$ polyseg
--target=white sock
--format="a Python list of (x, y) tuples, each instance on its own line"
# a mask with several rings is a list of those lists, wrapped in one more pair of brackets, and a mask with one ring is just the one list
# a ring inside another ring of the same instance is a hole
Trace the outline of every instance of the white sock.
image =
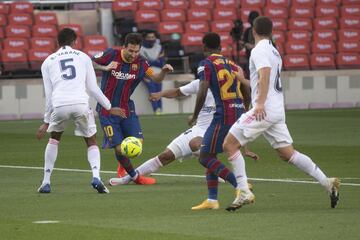
[(147, 175), (151, 173), (156, 172), (160, 169), (159, 168), (163, 166), (161, 162), (158, 157), (159, 156), (157, 156), (153, 158), (148, 160), (141, 165), (135, 170), (141, 175)]
[(238, 151), (229, 158), (228, 159), (231, 164), (233, 168), (233, 172), (236, 178), (237, 184), (237, 189), (240, 189), (247, 192), (249, 190), (247, 182), (247, 178), (245, 166), (245, 161), (239, 149)]
[(54, 139), (50, 138), (47, 145), (45, 150), (45, 154), (44, 159), (45, 157), (44, 168), (44, 176), (42, 184), (50, 183), (50, 179), (54, 166), (55, 162), (57, 158), (58, 151), (58, 147), (59, 141), (58, 141)]
[(304, 172), (316, 179), (321, 185), (327, 188), (328, 186), (327, 176), (323, 173), (321, 169), (307, 156), (299, 152), (295, 151), (294, 152), (294, 153), (288, 162), (294, 165)]
[(87, 156), (92, 172), (94, 178), (96, 178), (100, 179), (100, 153), (99, 149), (97, 145), (93, 145), (88, 148)]

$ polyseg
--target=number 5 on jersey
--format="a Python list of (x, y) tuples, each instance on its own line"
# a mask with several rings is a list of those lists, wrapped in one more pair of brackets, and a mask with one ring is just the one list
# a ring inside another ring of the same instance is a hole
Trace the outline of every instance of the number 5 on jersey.
[(60, 60), (60, 67), (62, 73), (64, 73), (60, 76), (65, 80), (71, 80), (75, 78), (76, 78), (76, 71), (75, 66), (70, 63), (73, 62), (73, 58), (69, 58), (67, 59)]

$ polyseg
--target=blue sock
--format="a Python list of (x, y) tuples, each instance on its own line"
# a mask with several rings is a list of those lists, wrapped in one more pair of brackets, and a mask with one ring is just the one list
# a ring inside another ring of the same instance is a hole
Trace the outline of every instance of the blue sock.
[(117, 155), (116, 153), (116, 157), (117, 159), (124, 168), (131, 178), (134, 178), (137, 174), (132, 165), (130, 159), (129, 159), (126, 157), (121, 155)]
[(208, 170), (206, 172), (206, 178), (208, 190), (208, 199), (217, 200), (218, 190), (218, 176), (216, 174), (212, 173)]
[(235, 188), (237, 187), (237, 183), (235, 175), (223, 164), (218, 160), (217, 161), (216, 157), (208, 157), (206, 158), (200, 158), (200, 163), (205, 167), (212, 173), (222, 178), (230, 183)]

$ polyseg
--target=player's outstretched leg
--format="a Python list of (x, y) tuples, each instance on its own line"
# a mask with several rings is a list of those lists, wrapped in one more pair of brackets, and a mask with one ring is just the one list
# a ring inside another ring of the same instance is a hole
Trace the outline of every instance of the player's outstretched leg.
[(255, 201), (255, 195), (250, 191), (246, 192), (239, 190), (241, 189), (236, 189), (236, 195), (235, 200), (225, 209), (228, 211), (234, 211), (240, 208), (245, 205), (254, 203)]

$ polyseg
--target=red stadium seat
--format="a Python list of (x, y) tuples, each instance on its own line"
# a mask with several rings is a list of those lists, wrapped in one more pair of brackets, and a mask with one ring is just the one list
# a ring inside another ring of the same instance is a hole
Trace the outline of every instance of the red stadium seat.
[(143, 0), (139, 1), (139, 9), (148, 10), (161, 10), (162, 8), (162, 4), (160, 0)]
[(303, 41), (310, 42), (311, 40), (311, 35), (309, 31), (290, 31), (288, 32), (287, 33), (287, 40), (290, 41)]
[(287, 19), (288, 17), (288, 9), (284, 7), (266, 7), (265, 10), (264, 15), (269, 17), (272, 18), (282, 18)]
[(316, 11), (316, 16), (317, 18), (322, 17), (339, 17), (339, 10), (337, 6), (335, 5), (318, 5), (316, 8), (315, 13)]
[(28, 50), (29, 48), (29, 42), (27, 38), (5, 38), (3, 42), (3, 49), (15, 49)]
[(360, 29), (360, 17), (352, 17), (348, 16), (350, 17), (344, 17), (340, 18), (340, 28), (343, 29)]
[(214, 9), (213, 14), (213, 19), (214, 21), (223, 20), (233, 20), (237, 19), (237, 14), (236, 9), (226, 8), (216, 8), (218, 9)]
[(304, 41), (294, 41), (290, 42), (286, 42), (285, 46), (285, 50), (286, 54), (309, 54), (310, 52), (310, 47), (308, 42)]
[(31, 48), (34, 49), (47, 49), (54, 50), (55, 48), (55, 42), (54, 38), (44, 37), (34, 37), (30, 39)]
[(216, 0), (215, 3), (215, 7), (218, 8), (232, 8), (237, 9), (239, 6), (239, 1), (235, 0)]
[(285, 44), (281, 42), (277, 43), (275, 41), (276, 48), (282, 57), (283, 56), (285, 55), (284, 45)]
[(360, 0), (342, 0), (342, 5), (359, 5), (360, 4)]
[(212, 20), (210, 10), (205, 8), (201, 9), (189, 9), (187, 12), (187, 17), (188, 21), (210, 21)]
[(290, 14), (291, 18), (313, 18), (314, 16), (314, 9), (312, 7), (292, 6), (290, 10)]
[(310, 61), (311, 69), (336, 69), (335, 60), (335, 58), (333, 54), (312, 54), (310, 58)]
[(128, 19), (133, 19), (135, 15), (135, 13), (138, 8), (138, 4), (136, 1), (130, 0), (115, 0), (112, 4), (112, 11), (115, 19), (123, 18)]
[(338, 44), (338, 52), (356, 53), (360, 53), (360, 44), (359, 40), (347, 40), (343, 41), (339, 41)]
[(287, 21), (284, 19), (280, 18), (274, 19), (276, 18), (272, 19), (273, 25), (273, 29), (277, 31), (286, 31), (287, 29)]
[(325, 29), (321, 30), (317, 30), (313, 31), (313, 41), (320, 41), (324, 40), (329, 41), (336, 41), (337, 39), (336, 33), (335, 30), (331, 29)]
[(262, 8), (264, 5), (265, 1), (263, 0), (242, 0), (241, 2), (241, 6), (247, 8)]
[(200, 52), (202, 49), (202, 39), (204, 35), (203, 33), (186, 33), (184, 34), (183, 34), (181, 39), (181, 43), (184, 47), (184, 52), (187, 54), (196, 52)]
[(12, 14), (15, 13), (25, 13), (32, 14), (33, 12), (33, 7), (32, 3), (25, 1), (20, 1), (16, 2), (12, 2), (10, 5), (10, 11)]
[(32, 36), (35, 37), (56, 37), (57, 35), (57, 28), (53, 25), (34, 25), (32, 28)]
[(186, 0), (165, 0), (163, 1), (164, 3), (164, 8), (167, 9), (182, 9), (184, 10), (188, 8), (188, 1)]
[(218, 33), (219, 32), (230, 32), (234, 25), (232, 21), (228, 20), (222, 20), (220, 21), (215, 21), (211, 22), (211, 31), (214, 32)]
[(266, 6), (271, 7), (281, 7), (288, 8), (289, 6), (290, 1), (288, 0), (266, 0)]
[(75, 31), (78, 37), (79, 36), (83, 36), (83, 32), (82, 27), (80, 24), (62, 24), (59, 26), (59, 30), (61, 30), (65, 28), (69, 28)]
[(5, 15), (1, 14), (0, 15), (0, 27), (6, 26), (7, 24), (7, 19)]
[(26, 38), (30, 38), (30, 36), (31, 36), (29, 27), (25, 25), (7, 25), (5, 29), (5, 33), (6, 37), (13, 37)]
[(38, 24), (55, 25), (57, 26), (58, 24), (58, 22), (56, 14), (52, 12), (39, 12), (39, 13), (35, 15), (35, 24)]
[(332, 17), (323, 17), (319, 18), (316, 18), (313, 20), (314, 24), (314, 28), (315, 30), (326, 29), (337, 29), (338, 27), (337, 21), (336, 18)]
[(0, 3), (0, 14), (4, 14), (5, 15), (9, 13), (9, 8), (8, 4), (2, 3)]
[(190, 9), (213, 9), (214, 7), (214, 1), (212, 0), (191, 0), (189, 1), (190, 3)]
[(220, 35), (222, 47), (223, 46), (226, 44), (231, 45), (233, 42), (232, 37), (231, 37), (229, 32), (219, 32), (218, 34)]
[(340, 41), (349, 40), (359, 40), (360, 38), (360, 29), (341, 29), (338, 31), (339, 39)]
[(341, 16), (343, 17), (352, 16), (356, 17), (360, 16), (360, 5), (345, 5), (341, 7)]
[(284, 66), (285, 70), (306, 70), (310, 69), (309, 60), (307, 55), (285, 55), (284, 60)]
[(82, 50), (83, 48), (83, 44), (82, 37), (78, 37), (76, 41), (74, 46), (72, 47), (75, 49)]
[(156, 22), (160, 22), (159, 14), (158, 11), (152, 10), (138, 10), (136, 13), (135, 21), (138, 23), (143, 23)]
[(337, 65), (339, 69), (350, 69), (354, 68), (356, 69), (360, 68), (360, 54), (356, 53), (339, 53), (338, 55), (337, 53), (336, 59)]
[(232, 56), (232, 52), (233, 50), (231, 45), (225, 44), (225, 45), (221, 47), (221, 52), (220, 54), (226, 57), (230, 58)]
[(32, 15), (24, 13), (14, 13), (16, 14), (12, 14), (8, 15), (8, 20), (9, 24), (14, 25), (28, 25), (28, 26), (33, 24), (33, 22)]
[(0, 29), (0, 41), (5, 37), (4, 30), (1, 26)]
[(191, 22), (186, 22), (185, 27), (185, 32), (188, 33), (204, 33), (209, 32), (209, 25), (207, 21), (189, 21)]
[(312, 42), (312, 53), (324, 53), (335, 54), (336, 52), (336, 46), (334, 42), (335, 41), (324, 41), (324, 40), (322, 41)]
[(99, 35), (88, 35), (83, 38), (84, 48), (97, 48), (105, 50), (108, 46), (107, 38), (105, 36)]
[(273, 31), (272, 36), (273, 41), (277, 44), (281, 43), (285, 43), (286, 41), (286, 39), (284, 31)]
[(312, 23), (311, 19), (307, 18), (290, 18), (288, 22), (288, 26), (289, 30), (297, 30), (312, 31)]
[(35, 70), (40, 70), (43, 62), (50, 54), (52, 54), (53, 49), (44, 48), (40, 49), (36, 48), (38, 49), (31, 49), (28, 51), (28, 55), (30, 67), (30, 69)]
[(247, 24), (248, 20), (248, 17), (251, 11), (257, 11), (261, 16), (262, 12), (261, 9), (263, 8), (257, 7), (246, 7), (242, 6), (240, 10), (239, 8), (238, 14), (241, 19), (244, 23), (246, 22)]
[(315, 0), (292, 0), (291, 3), (292, 1), (292, 6), (307, 7), (313, 7), (315, 4)]
[(182, 22), (186, 21), (186, 16), (184, 10), (180, 9), (165, 9), (161, 11), (161, 17), (162, 21), (178, 21)]
[(158, 31), (159, 33), (163, 35), (164, 34), (181, 33), (185, 32), (184, 31), (183, 26), (181, 23), (182, 22), (162, 22), (159, 24)]
[(4, 72), (8, 72), (20, 70), (27, 70), (29, 69), (27, 52), (25, 50), (17, 49), (5, 49), (1, 51), (2, 62), (3, 64), (3, 70)]
[(323, 5), (332, 6), (336, 6), (340, 5), (341, 1), (337, 0), (318, 0), (316, 1), (317, 5)]

